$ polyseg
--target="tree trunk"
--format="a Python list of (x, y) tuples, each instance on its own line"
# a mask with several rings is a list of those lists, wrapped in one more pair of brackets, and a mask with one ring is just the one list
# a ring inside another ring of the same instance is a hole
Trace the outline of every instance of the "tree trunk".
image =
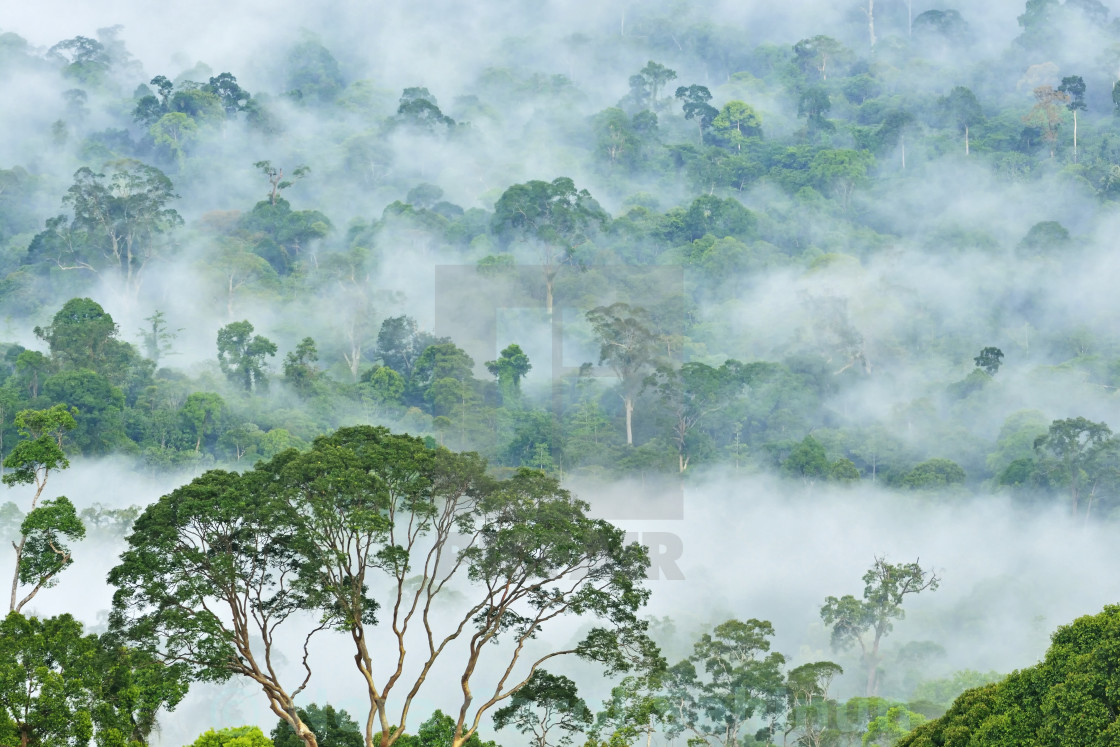
[(906, 154), (904, 134), (900, 138), (901, 160), (901, 167), (904, 171), (906, 167)]
[(1076, 164), (1078, 159), (1077, 128), (1077, 110), (1073, 109), (1073, 122), (1074, 126), (1073, 131), (1073, 159)]
[(10, 613), (16, 610), (18, 586), (19, 582), (19, 571), (24, 545), (26, 541), (26, 536), (22, 536), (18, 546), (13, 542), (13, 546), (16, 551), (16, 556), (15, 569), (12, 582), (11, 590)]
[(633, 397), (629, 395), (625, 395), (624, 399), (626, 422), (627, 446), (633, 446), (632, 427)]
[(874, 47), (876, 43), (876, 37), (874, 25), (874, 0), (868, 0), (868, 8), (867, 12), (869, 25), (869, 30), (870, 46)]
[(965, 151), (967, 157), (970, 154), (969, 139), (969, 127), (966, 125), (964, 129), (965, 139)]

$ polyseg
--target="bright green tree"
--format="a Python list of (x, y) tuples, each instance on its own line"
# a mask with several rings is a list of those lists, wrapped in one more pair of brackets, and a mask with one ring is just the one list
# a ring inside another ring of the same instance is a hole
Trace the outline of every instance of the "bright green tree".
[[(512, 725), (522, 734), (528, 736), (535, 747), (545, 747), (571, 744), (575, 734), (584, 730), (592, 723), (593, 716), (583, 699), (579, 697), (574, 681), (562, 675), (553, 675), (542, 669), (537, 669), (526, 683), (511, 698), (509, 704), (495, 711), (493, 716), (494, 728), (500, 730)], [(550, 732), (558, 733), (559, 737), (550, 737)]]
[(744, 142), (753, 137), (760, 137), (762, 133), (761, 126), (761, 118), (751, 106), (741, 101), (731, 101), (723, 106), (719, 113), (712, 121), (712, 128), (715, 135), (725, 141), (737, 151), (741, 151)]
[(258, 390), (267, 388), (267, 366), (266, 357), (274, 357), (278, 347), (269, 339), (260, 335), (253, 335), (254, 329), (253, 325), (247, 321), (229, 323), (220, 329), (217, 337), (218, 359), (220, 368), (230, 381), (242, 387), (247, 391)]
[[(4, 467), (10, 470), (1, 477), (4, 485), (35, 485), (35, 491), (28, 510), (21, 523), (19, 541), (13, 543), (15, 554), (15, 568), (11, 586), (10, 611), (17, 613), (41, 590), (57, 584), (57, 575), (72, 562), (72, 553), (63, 540), (81, 540), (85, 535), (85, 529), (72, 504), (65, 496), (41, 500), (51, 472), (68, 468), (69, 462), (63, 449), (64, 435), (75, 428), (76, 421), (65, 405), (57, 405), (44, 411), (25, 410), (16, 415), (15, 423), (23, 438), (4, 459)], [(19, 591), (21, 586), (31, 586), (30, 590), (20, 600)]]
[(1115, 715), (1120, 709), (1120, 692), (1115, 686), (1116, 679), (1117, 643), (1120, 639), (1120, 606), (1109, 605), (1100, 614), (1084, 616), (1057, 630), (1042, 662), (1012, 674), (1002, 681), (968, 690), (961, 694), (942, 717), (921, 726), (898, 742), (898, 747), (965, 747), (969, 745), (1106, 745), (1116, 742), (1117, 722)]
[(90, 689), (96, 677), (96, 636), (83, 635), (81, 624), (68, 615), (45, 619), (25, 616), (12, 611), (0, 624), (0, 744), (24, 747), (45, 747), (49, 745), (87, 745), (93, 735), (93, 721), (90, 711)]
[(498, 379), (498, 384), (503, 400), (507, 404), (513, 404), (520, 397), (520, 381), (532, 368), (529, 359), (518, 344), (511, 344), (501, 351), (499, 359), (485, 363), (488, 371)]
[[(235, 676), (248, 678), (264, 691), (271, 711), (290, 725), (307, 747), (317, 747), (316, 737), (300, 717), (294, 700), (306, 686), (311, 674), (306, 658), (308, 642), (321, 626), (302, 631), (302, 645), (277, 642), (307, 605), (290, 583), (289, 575), (298, 567), (302, 530), (286, 504), (260, 485), (261, 475), (251, 472), (241, 475), (214, 469), (149, 505), (136, 521), (118, 565), (110, 571), (109, 582), (116, 587), (110, 619), (111, 630), (123, 640), (158, 660), (183, 666), (194, 680), (221, 682)], [(276, 668), (280, 657), (304, 662), (304, 675)]]
[(746, 621), (728, 620), (702, 636), (695, 644), (689, 658), (670, 668), (666, 681), (666, 696), (672, 707), (672, 721), (669, 733), (675, 736), (686, 732), (701, 745), (714, 740), (727, 747), (736, 747), (751, 743), (743, 731), (754, 717), (766, 719), (783, 711), (784, 683), (781, 671), (784, 658), (780, 653), (770, 651), (770, 638), (775, 634), (770, 622), (751, 619)]
[(216, 731), (211, 729), (199, 736), (189, 747), (273, 747), (273, 742), (265, 736), (259, 727), (253, 726), (244, 726), (226, 728)]
[(670, 726), (671, 706), (669, 699), (663, 694), (661, 686), (665, 672), (661, 670), (647, 674), (626, 676), (612, 691), (610, 698), (604, 702), (604, 709), (597, 714), (594, 726), (588, 730), (593, 737), (588, 743), (588, 747), (617, 747), (634, 744), (644, 734), (647, 746), (652, 742), (653, 733)]
[[(451, 747), (460, 747), (473, 737), (487, 712), (515, 695), (544, 661), (569, 654), (601, 663), (608, 671), (621, 671), (656, 654), (636, 613), (649, 594), (641, 585), (648, 559), (638, 544), (625, 545), (621, 531), (586, 516), (586, 506), (561, 489), (555, 480), (536, 471), (522, 470), (509, 479), (494, 483), (478, 456), (433, 449), (419, 439), (365, 426), (344, 429), (316, 440), (307, 454), (283, 453), (255, 470), (288, 503), (290, 515), (301, 517), (301, 536), (307, 542), (302, 573), (309, 601), (333, 627), (348, 632), (355, 647), (353, 658), (368, 692), (370, 707), (366, 737), (388, 747), (405, 733), (409, 707), (434, 666), (459, 651), (461, 702), (456, 711)], [(596, 622), (582, 640), (570, 646), (548, 646), (530, 655), (524, 644), (567, 615), (591, 615)], [(375, 647), (371, 638), (381, 605), (367, 593), (374, 579), (387, 577), (394, 592), (382, 601), (389, 644)], [(464, 601), (463, 612), (449, 619), (439, 601), (451, 585)], [(411, 629), (420, 628), (431, 643), (414, 650), (408, 643)], [(482, 666), (500, 673), (486, 679), (486, 696), (475, 698)], [(487, 644), (500, 634), (512, 645), (498, 651)], [(457, 557), (447, 551), (451, 541), (464, 548)]]

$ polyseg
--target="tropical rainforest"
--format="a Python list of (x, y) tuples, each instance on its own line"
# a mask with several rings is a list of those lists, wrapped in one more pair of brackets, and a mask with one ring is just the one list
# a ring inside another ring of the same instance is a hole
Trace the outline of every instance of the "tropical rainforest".
[(11, 603), (0, 625), (0, 746), (381, 747), (707, 745), (1110, 745), (1120, 739), (1116, 528), (1120, 519), (1120, 262), (1120, 18), (1101, 0), (1002, 0), (953, 8), (926, 0), (760, 3), (673, 0), (408, 4), (200, 2), (155, 18), (137, 1), (104, 8), (48, 0), (0, 14), (0, 522)]

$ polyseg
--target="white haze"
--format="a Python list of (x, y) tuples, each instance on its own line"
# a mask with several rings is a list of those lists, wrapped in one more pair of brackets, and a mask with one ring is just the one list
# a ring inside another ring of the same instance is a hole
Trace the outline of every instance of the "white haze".
[[(397, 155), (390, 174), (373, 177), (365, 190), (335, 176), (343, 170), (339, 133), (376, 132), (375, 116), (357, 113), (333, 123), (272, 99), (288, 130), (276, 140), (262, 140), (237, 123), (196, 151), (208, 169), (175, 175), (187, 228), (177, 260), (150, 272), (141, 303), (128, 302), (108, 287), (96, 294), (130, 341), (153, 308), (165, 310), (173, 328), (184, 328), (167, 363), (195, 374), (214, 370), (214, 333), (230, 320), (249, 319), (286, 352), (303, 336), (335, 337), (344, 305), (330, 293), (282, 308), (249, 294), (238, 296), (231, 315), (205, 273), (211, 239), (197, 228), (205, 212), (248, 208), (267, 191), (253, 161), (312, 165), (312, 174), (285, 194), (295, 209), (320, 209), (334, 221), (333, 247), (353, 220), (371, 221), (416, 183), (432, 182), (456, 205), (489, 209), (506, 185), (569, 175), (617, 215), (626, 192), (657, 188), (662, 210), (694, 197), (684, 185), (635, 184), (628, 191), (586, 167), (570, 133), (626, 93), (626, 79), (649, 59), (643, 48), (620, 41), (617, 49), (590, 58), (572, 50), (572, 34), (640, 33), (640, 3), (291, 3), (207, 0), (158, 7), (132, 0), (98, 3), (44, 0), (3, 7), (0, 30), (17, 32), (38, 48), (121, 23), (121, 37), (142, 67), (123, 92), (159, 73), (173, 78), (201, 61), (217, 73), (229, 70), (252, 93), (282, 93), (281, 57), (294, 41), (315, 35), (338, 59), (348, 82), (370, 80), (382, 98), (377, 118), (389, 115), (403, 86), (427, 86), (448, 113), (489, 66), (569, 76), (578, 89), (561, 107), (536, 99), (510, 102), (497, 118), (476, 120), (464, 146), (393, 135), (385, 145)], [(948, 157), (917, 166), (923, 177), (856, 203), (891, 244), (872, 251), (827, 234), (827, 226), (805, 226), (814, 248), (857, 256), (859, 263), (761, 273), (746, 280), (741, 298), (698, 310), (710, 327), (712, 357), (771, 361), (816, 347), (813, 299), (841, 299), (877, 373), (826, 404), (854, 419), (885, 422), (921, 455), (955, 457), (992, 441), (1011, 412), (1039, 409), (1048, 419), (1081, 415), (1120, 427), (1120, 411), (1113, 393), (1057, 368), (1064, 356), (1054, 352), (1080, 327), (1112, 341), (1120, 300), (1115, 291), (1117, 214), (1095, 210), (1095, 197), (1068, 182), (1007, 184), (979, 165)], [(629, 531), (679, 536), (683, 580), (653, 580), (649, 614), (672, 619), (677, 634), (661, 640), (671, 661), (686, 655), (696, 632), (730, 617), (767, 619), (776, 627), (775, 647), (795, 664), (843, 655), (832, 653), (817, 611), (826, 595), (860, 594), (861, 576), (878, 554), (897, 562), (919, 559), (943, 578), (941, 589), (910, 601), (888, 644), (932, 639), (947, 651), (930, 665), (931, 676), (962, 669), (1010, 671), (1036, 662), (1053, 627), (1119, 598), (1115, 572), (1120, 556), (1109, 525), (1082, 527), (1057, 508), (1023, 510), (999, 495), (963, 495), (938, 503), (862, 485), (846, 490), (781, 482), (758, 474), (723, 471), (687, 481), (676, 509), (650, 505), (649, 485), (572, 483), (581, 496)], [(50, 183), (40, 218), (54, 216), (76, 165), (72, 156), (49, 149), (49, 130), (64, 108), (56, 75), (38, 71), (1, 81), (0, 168), (23, 165)], [(410, 313), (427, 329), (434, 328), (434, 266), (471, 264), (479, 258), (394, 233), (370, 283), (374, 328), (386, 316)], [(744, 44), (790, 44), (817, 33), (834, 34), (856, 48), (866, 32), (848, 10), (826, 2), (754, 3), (704, 2), (694, 12), (744, 31)], [(971, 58), (925, 84), (939, 93), (959, 84), (982, 85), (1010, 99), (1025, 71), (994, 66), (994, 79), (984, 80), (983, 59), (1000, 57), (1015, 33), (1022, 2), (971, 3), (963, 11), (977, 40)], [(901, 425), (901, 410), (969, 373), (977, 348), (998, 345), (1008, 356), (993, 386), (975, 406), (967, 440), (945, 439), (932, 422)], [(205, 729), (256, 722), (268, 731), (275, 722), (252, 686), (233, 682), (224, 688), (198, 687), (177, 711), (162, 718), (161, 746), (184, 745)], [(80, 508), (99, 502), (116, 507), (147, 503), (179, 484), (172, 478), (147, 479), (117, 460), (82, 462), (52, 478), (49, 494), (67, 493)], [(103, 624), (111, 593), (103, 580), (122, 544), (90, 538), (57, 588), (42, 592), (32, 610), (46, 615), (68, 610), (93, 627)], [(316, 675), (303, 699), (345, 708), (361, 722), (366, 712), (345, 640), (323, 635), (314, 646)], [(1059, 221), (1080, 243), (1064, 260), (1019, 260), (1014, 248), (1033, 223)], [(801, 126), (781, 91), (762, 90), (754, 100), (770, 138)], [(532, 378), (547, 377), (548, 340), (523, 339), (535, 325), (510, 313), (497, 346), (519, 341), (535, 362)], [(411, 714), (413, 728), (434, 709), (454, 707), (454, 682), (436, 676)], [(951, 229), (984, 231), (997, 248), (926, 245), (938, 232)], [(691, 63), (664, 58), (682, 82), (732, 88)], [(741, 196), (750, 209), (785, 204), (796, 218), (796, 200), (760, 187)], [(25, 325), (2, 321), (0, 339), (43, 349)], [(1112, 75), (1103, 61), (1059, 60), (1062, 75), (1081, 69)], [(585, 676), (587, 702), (596, 706), (610, 684)], [(92, 100), (88, 130), (109, 126), (110, 116)], [(913, 365), (931, 348), (943, 351), (937, 364), (921, 370)], [(1033, 294), (1029, 312), (1003, 307), (1019, 294)], [(0, 500), (22, 504), (27, 491), (0, 489)], [(843, 681), (841, 695), (860, 694), (858, 681)], [(486, 730), (501, 743), (517, 744), (520, 738)], [(684, 126), (665, 116), (664, 129)], [(934, 6), (915, 2), (914, 15)], [(884, 156), (883, 174), (896, 166)]]

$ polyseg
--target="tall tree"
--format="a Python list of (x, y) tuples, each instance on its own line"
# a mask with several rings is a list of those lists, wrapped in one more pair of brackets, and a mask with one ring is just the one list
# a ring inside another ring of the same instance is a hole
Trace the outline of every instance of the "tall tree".
[(983, 113), (975, 96), (971, 90), (962, 86), (957, 86), (945, 97), (939, 98), (939, 107), (945, 115), (959, 130), (964, 135), (965, 156), (970, 155), (970, 129), (984, 120)]
[(737, 152), (741, 152), (742, 146), (749, 138), (762, 136), (761, 118), (751, 106), (741, 101), (730, 101), (722, 108), (717, 116), (713, 119), (712, 126), (717, 136), (726, 140)]
[(267, 388), (267, 363), (265, 358), (275, 356), (278, 347), (271, 340), (260, 335), (253, 335), (254, 326), (248, 321), (229, 323), (220, 329), (217, 338), (218, 360), (220, 368), (230, 381), (243, 387), (246, 391)]
[(710, 633), (705, 633), (694, 645), (692, 655), (669, 670), (667, 681), (667, 697), (672, 705), (673, 719), (670, 733), (675, 735), (688, 731), (697, 743), (704, 744), (713, 739), (725, 747), (751, 744), (742, 732), (753, 718), (773, 716), (782, 710), (784, 697), (781, 670), (785, 658), (779, 653), (770, 651), (770, 638), (775, 634), (770, 622), (751, 619), (744, 622), (732, 619), (720, 624)]
[[(601, 663), (609, 671), (626, 670), (634, 659), (647, 660), (657, 654), (636, 615), (649, 593), (641, 586), (648, 560), (643, 547), (625, 544), (621, 530), (586, 516), (587, 507), (538, 471), (522, 470), (508, 480), (493, 482), (478, 456), (430, 449), (422, 440), (362, 425), (317, 439), (307, 454), (287, 452), (256, 468), (264, 484), (288, 505), (287, 515), (299, 517), (304, 550), (301, 575), (309, 604), (323, 614), (325, 623), (348, 633), (354, 646), (354, 660), (370, 700), (365, 729), (366, 743), (390, 747), (405, 732), (410, 706), (438, 662), (458, 651), (460, 697), (450, 746), (459, 747), (472, 738), (487, 712), (517, 694), (546, 660), (573, 655)], [(568, 615), (595, 617), (595, 625), (578, 644), (528, 649), (526, 643)], [(386, 646), (375, 645), (372, 637), (380, 603), (368, 595), (370, 584), (387, 579), (392, 590), (384, 605)], [(453, 615), (440, 602), (451, 587), (464, 601)], [(425, 641), (417, 651), (408, 642), (417, 627)], [(507, 646), (493, 646), (500, 634)], [(451, 553), (452, 542), (463, 550)]]
[(269, 196), (269, 204), (276, 206), (280, 192), (293, 186), (295, 182), (303, 178), (310, 172), (310, 168), (306, 166), (300, 166), (293, 170), (288, 178), (284, 177), (283, 168), (275, 166), (267, 159), (253, 164), (267, 179), (270, 185)]
[[(69, 462), (63, 449), (64, 435), (77, 426), (71, 411), (64, 405), (56, 405), (48, 410), (24, 410), (16, 415), (15, 424), (23, 438), (4, 459), (4, 467), (10, 470), (0, 478), (6, 486), (34, 485), (35, 491), (28, 511), (22, 520), (18, 542), (12, 543), (15, 554), (15, 568), (11, 586), (10, 611), (17, 613), (44, 588), (57, 584), (57, 575), (72, 562), (72, 553), (63, 540), (79, 540), (85, 537), (85, 528), (71, 502), (64, 496), (40, 501), (52, 472), (68, 468)], [(23, 598), (19, 598), (20, 585), (32, 587)]]
[(897, 564), (888, 563), (885, 557), (876, 557), (873, 565), (863, 577), (865, 585), (862, 600), (848, 594), (841, 598), (828, 597), (820, 612), (822, 621), (832, 629), (831, 638), (834, 649), (845, 650), (858, 645), (862, 663), (866, 671), (866, 694), (870, 698), (876, 694), (879, 683), (880, 647), (882, 639), (893, 630), (893, 621), (905, 618), (905, 612), (902, 606), (906, 596), (938, 588), (941, 579), (933, 572), (922, 569), (918, 562)]
[(598, 307), (588, 312), (586, 316), (600, 342), (599, 364), (607, 363), (620, 381), (620, 396), (624, 403), (627, 445), (633, 445), (632, 419), (634, 408), (634, 399), (640, 390), (646, 372), (655, 366), (661, 342), (655, 331), (652, 319), (645, 309), (619, 302), (607, 307)]
[(740, 365), (733, 361), (727, 361), (717, 369), (699, 362), (687, 362), (678, 369), (662, 364), (646, 381), (646, 385), (652, 387), (674, 419), (673, 434), (678, 453), (679, 471), (683, 473), (687, 468), (691, 457), (691, 434), (705, 416), (725, 406), (738, 394), (744, 384)]
[(1036, 102), (1029, 113), (1023, 117), (1023, 121), (1028, 124), (1033, 124), (1044, 128), (1043, 136), (1048, 144), (1050, 158), (1054, 157), (1061, 117), (1062, 105), (1068, 105), (1071, 100), (1070, 95), (1049, 85), (1035, 87), (1033, 93)]
[(88, 298), (74, 298), (66, 302), (46, 327), (35, 327), (34, 331), (37, 337), (47, 342), (53, 361), (61, 368), (85, 368), (106, 374), (108, 368), (114, 368), (127, 353), (123, 348), (129, 347), (116, 339), (118, 328), (111, 315), (104, 311), (101, 305)]
[(157, 365), (161, 357), (172, 354), (171, 343), (183, 329), (171, 331), (168, 326), (163, 312), (157, 309), (151, 316), (146, 317), (144, 321), (148, 322), (149, 326), (140, 330), (140, 334), (144, 352), (147, 358)]
[(1086, 86), (1082, 76), (1067, 76), (1062, 79), (1057, 91), (1067, 96), (1066, 107), (1073, 114), (1073, 158), (1076, 163), (1078, 156), (1078, 111), (1083, 111), (1087, 109), (1085, 98)]
[(114, 169), (110, 177), (83, 166), (74, 174), (74, 181), (62, 202), (72, 210), (72, 218), (67, 226), (64, 216), (48, 221), (48, 233), (54, 235), (55, 263), (63, 270), (82, 269), (103, 277), (104, 273), (121, 284), (127, 298), (135, 299), (141, 287), (145, 270), (150, 262), (165, 252), (168, 234), (182, 223), (181, 216), (168, 204), (178, 197), (169, 178), (158, 169), (134, 160), (127, 159), (106, 164)]
[(1107, 456), (1120, 447), (1107, 424), (1090, 421), (1083, 417), (1054, 420), (1045, 435), (1040, 436), (1035, 440), (1034, 447), (1040, 458), (1039, 468), (1056, 484), (1064, 484), (1069, 492), (1072, 516), (1077, 517), (1080, 511), (1082, 498), (1087, 494), (1089, 501), (1085, 508), (1086, 516), (1091, 508), (1091, 502), (1099, 483), (1107, 474)]
[(509, 404), (516, 402), (520, 395), (520, 381), (532, 368), (529, 359), (518, 344), (511, 344), (501, 351), (499, 359), (485, 363), (488, 371), (498, 379), (498, 385), (504, 401)]
[(712, 95), (707, 87), (695, 84), (686, 87), (682, 85), (676, 89), (675, 98), (681, 100), (685, 119), (696, 121), (698, 128), (700, 145), (704, 145), (704, 131), (710, 127), (720, 112), (708, 103), (712, 99)]
[(819, 35), (811, 38), (804, 39), (796, 43), (793, 48), (796, 60), (803, 71), (815, 70), (818, 74), (821, 81), (827, 81), (829, 64), (848, 56), (848, 51), (839, 41), (827, 36)]
[(309, 395), (313, 390), (322, 373), (315, 364), (318, 359), (317, 347), (312, 337), (305, 337), (297, 344), (296, 349), (286, 356), (283, 366), (283, 372), (285, 381), (303, 396)]
[(644, 109), (655, 113), (662, 103), (659, 94), (666, 84), (677, 78), (677, 72), (661, 64), (649, 61), (646, 66), (629, 80), (630, 90), (630, 98), (634, 104), (634, 108), (640, 111)]
[[(307, 747), (318, 747), (315, 735), (301, 717), (294, 700), (309, 682), (308, 644), (325, 623), (298, 632), (295, 644), (280, 643), (307, 603), (295, 586), (302, 532), (287, 504), (261, 485), (259, 473), (241, 475), (214, 469), (159, 499), (138, 517), (118, 565), (110, 571), (109, 582), (116, 587), (110, 619), (111, 629), (126, 641), (159, 660), (184, 667), (197, 680), (221, 682), (235, 676), (246, 678), (262, 689), (273, 713), (288, 723)], [(301, 661), (302, 677), (279, 665), (292, 660)]]
[(793, 669), (787, 675), (785, 684), (786, 696), (786, 710), (783, 729), (783, 742), (796, 734), (796, 744), (806, 747), (824, 747), (830, 731), (835, 728), (832, 716), (835, 712), (835, 701), (829, 698), (829, 690), (832, 680), (844, 672), (841, 667), (828, 660), (804, 664)]
[(552, 314), (555, 280), (562, 267), (581, 265), (578, 249), (590, 241), (595, 230), (606, 223), (608, 216), (586, 189), (577, 189), (571, 178), (561, 177), (550, 182), (534, 181), (510, 186), (496, 202), (491, 227), (503, 245), (507, 247), (515, 240), (529, 244), (537, 253), (545, 282), (547, 313)]
[[(561, 746), (571, 744), (575, 734), (584, 730), (592, 723), (593, 716), (583, 699), (578, 696), (575, 682), (562, 675), (554, 675), (543, 669), (537, 669), (525, 685), (514, 694), (507, 705), (493, 712), (494, 729), (501, 730), (512, 724), (522, 734), (531, 736), (532, 744), (536, 747)], [(560, 733), (559, 739), (550, 739), (550, 732)]]

